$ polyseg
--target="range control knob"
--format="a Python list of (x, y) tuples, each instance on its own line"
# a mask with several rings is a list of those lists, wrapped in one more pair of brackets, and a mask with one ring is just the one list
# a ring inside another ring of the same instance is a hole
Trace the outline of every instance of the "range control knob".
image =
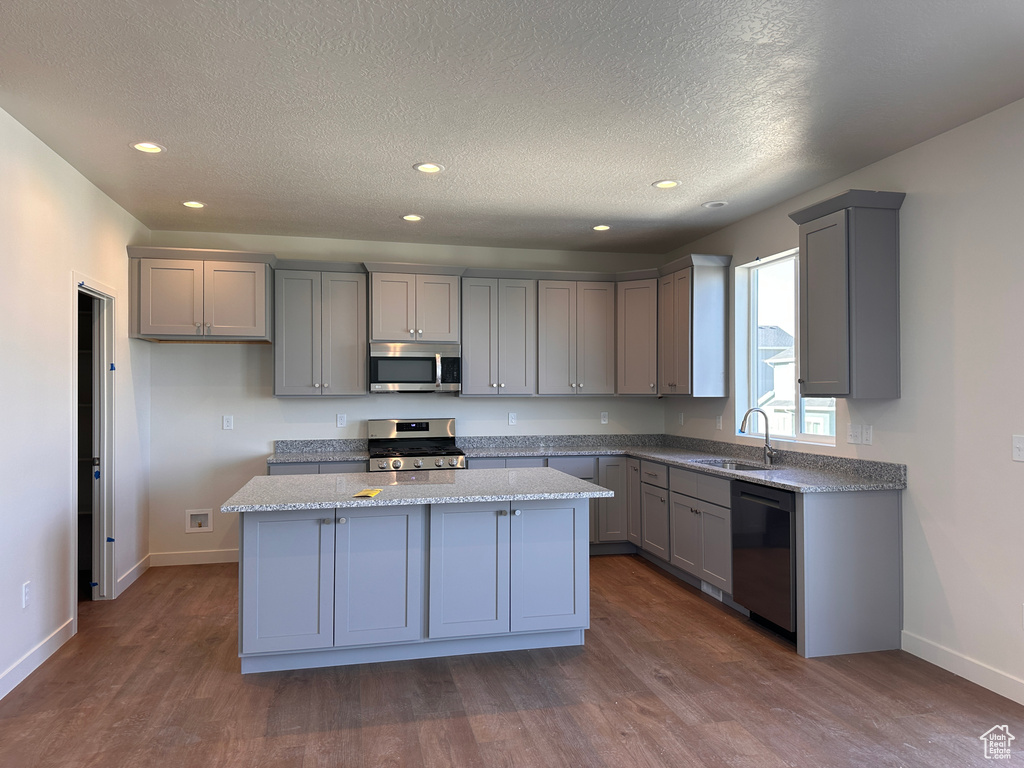
[(423, 466), (423, 462), (421, 459), (417, 459), (414, 463), (414, 468), (419, 468)]
[(449, 459), (449, 463), (452, 467), (457, 466), (458, 462), (458, 457), (453, 457)]
[(439, 467), (443, 467), (444, 462), (443, 458), (437, 458), (435, 461), (435, 466)]
[(397, 458), (392, 460), (391, 465), (393, 469), (397, 470), (402, 467), (402, 460)]
[(382, 460), (378, 461), (377, 466), (380, 469), (387, 469), (388, 465), (387, 461), (385, 460)]

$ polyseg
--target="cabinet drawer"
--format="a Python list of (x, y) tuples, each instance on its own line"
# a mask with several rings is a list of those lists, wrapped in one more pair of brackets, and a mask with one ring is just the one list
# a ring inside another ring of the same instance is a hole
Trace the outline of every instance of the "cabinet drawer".
[(274, 475), (319, 474), (319, 464), (315, 463), (284, 463), (282, 464), (274, 464), (268, 465), (268, 475)]
[(339, 461), (335, 462), (325, 462), (319, 464), (319, 474), (348, 473), (360, 473), (368, 471), (367, 462), (355, 461)]
[(548, 466), (548, 460), (544, 457), (517, 457), (506, 459), (505, 467), (510, 468), (540, 468)]
[(697, 474), (697, 498), (727, 508), (731, 506), (731, 484), (729, 480), (724, 478), (701, 474)]
[(502, 458), (471, 458), (467, 460), (467, 468), (472, 469), (483, 469), (506, 468), (506, 460)]
[(698, 480), (702, 477), (699, 473), (674, 467), (669, 469), (669, 486), (672, 492), (685, 494), (692, 497), (698, 497)]
[(597, 476), (596, 459), (593, 457), (552, 457), (548, 459), (547, 466), (584, 480), (594, 480)]
[(668, 467), (664, 465), (651, 462), (646, 460), (641, 460), (641, 476), (642, 482), (662, 488), (668, 488)]

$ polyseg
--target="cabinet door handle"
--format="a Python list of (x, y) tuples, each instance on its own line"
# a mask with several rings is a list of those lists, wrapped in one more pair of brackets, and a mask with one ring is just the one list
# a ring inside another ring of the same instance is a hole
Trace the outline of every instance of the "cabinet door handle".
[(324, 518), (320, 520), (321, 524), (326, 525), (333, 524), (335, 520), (328, 518)]
[(699, 515), (700, 515), (700, 510), (695, 508), (691, 508), (690, 510), (692, 514)]
[(513, 511), (513, 514), (516, 516), (520, 516), (521, 514), (521, 510), (517, 509)]
[(666, 500), (666, 498), (664, 497), (660, 497), (660, 502), (665, 502)]
[(415, 335), (415, 329), (410, 329), (409, 331), (410, 335), (414, 337)]
[(504, 383), (502, 383), (498, 385), (500, 386), (498, 387), (504, 388), (506, 385)]
[(423, 332), (423, 330), (418, 328), (417, 333), (422, 336)]
[(798, 378), (798, 383), (803, 384), (801, 383), (805, 383), (805, 380), (802, 378)]
[(319, 388), (320, 386), (320, 384), (318, 383), (314, 383), (314, 388)]
[(640, 470), (638, 468), (634, 466), (635, 467), (631, 467), (632, 471), (637, 472)]
[(337, 523), (340, 524), (346, 524), (347, 522), (347, 518), (341, 517), (342, 518), (338, 518)]
[(501, 516), (507, 516), (508, 514), (508, 510), (500, 509), (502, 510), (498, 510), (498, 515)]
[(575, 382), (570, 382), (570, 387), (576, 388), (574, 387), (576, 386)]
[(493, 388), (497, 388), (497, 383), (492, 383), (490, 386)]
[(322, 386), (325, 389), (329, 387), (328, 383), (323, 383)]
[(649, 384), (650, 388), (654, 389), (656, 385), (653, 383)]

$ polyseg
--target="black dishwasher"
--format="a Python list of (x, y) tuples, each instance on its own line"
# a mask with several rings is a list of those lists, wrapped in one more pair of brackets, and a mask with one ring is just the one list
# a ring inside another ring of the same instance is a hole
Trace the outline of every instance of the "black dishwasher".
[(733, 480), (731, 494), (733, 601), (748, 609), (754, 618), (764, 619), (789, 633), (796, 631), (795, 502), (793, 493), (769, 487)]

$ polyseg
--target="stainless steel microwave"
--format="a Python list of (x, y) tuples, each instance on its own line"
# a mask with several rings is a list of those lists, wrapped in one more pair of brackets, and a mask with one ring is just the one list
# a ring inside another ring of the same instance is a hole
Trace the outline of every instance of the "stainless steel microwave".
[(404, 342), (400, 343), (370, 343), (369, 348), (369, 364), (370, 392), (457, 392), (461, 390), (461, 345), (425, 342)]

